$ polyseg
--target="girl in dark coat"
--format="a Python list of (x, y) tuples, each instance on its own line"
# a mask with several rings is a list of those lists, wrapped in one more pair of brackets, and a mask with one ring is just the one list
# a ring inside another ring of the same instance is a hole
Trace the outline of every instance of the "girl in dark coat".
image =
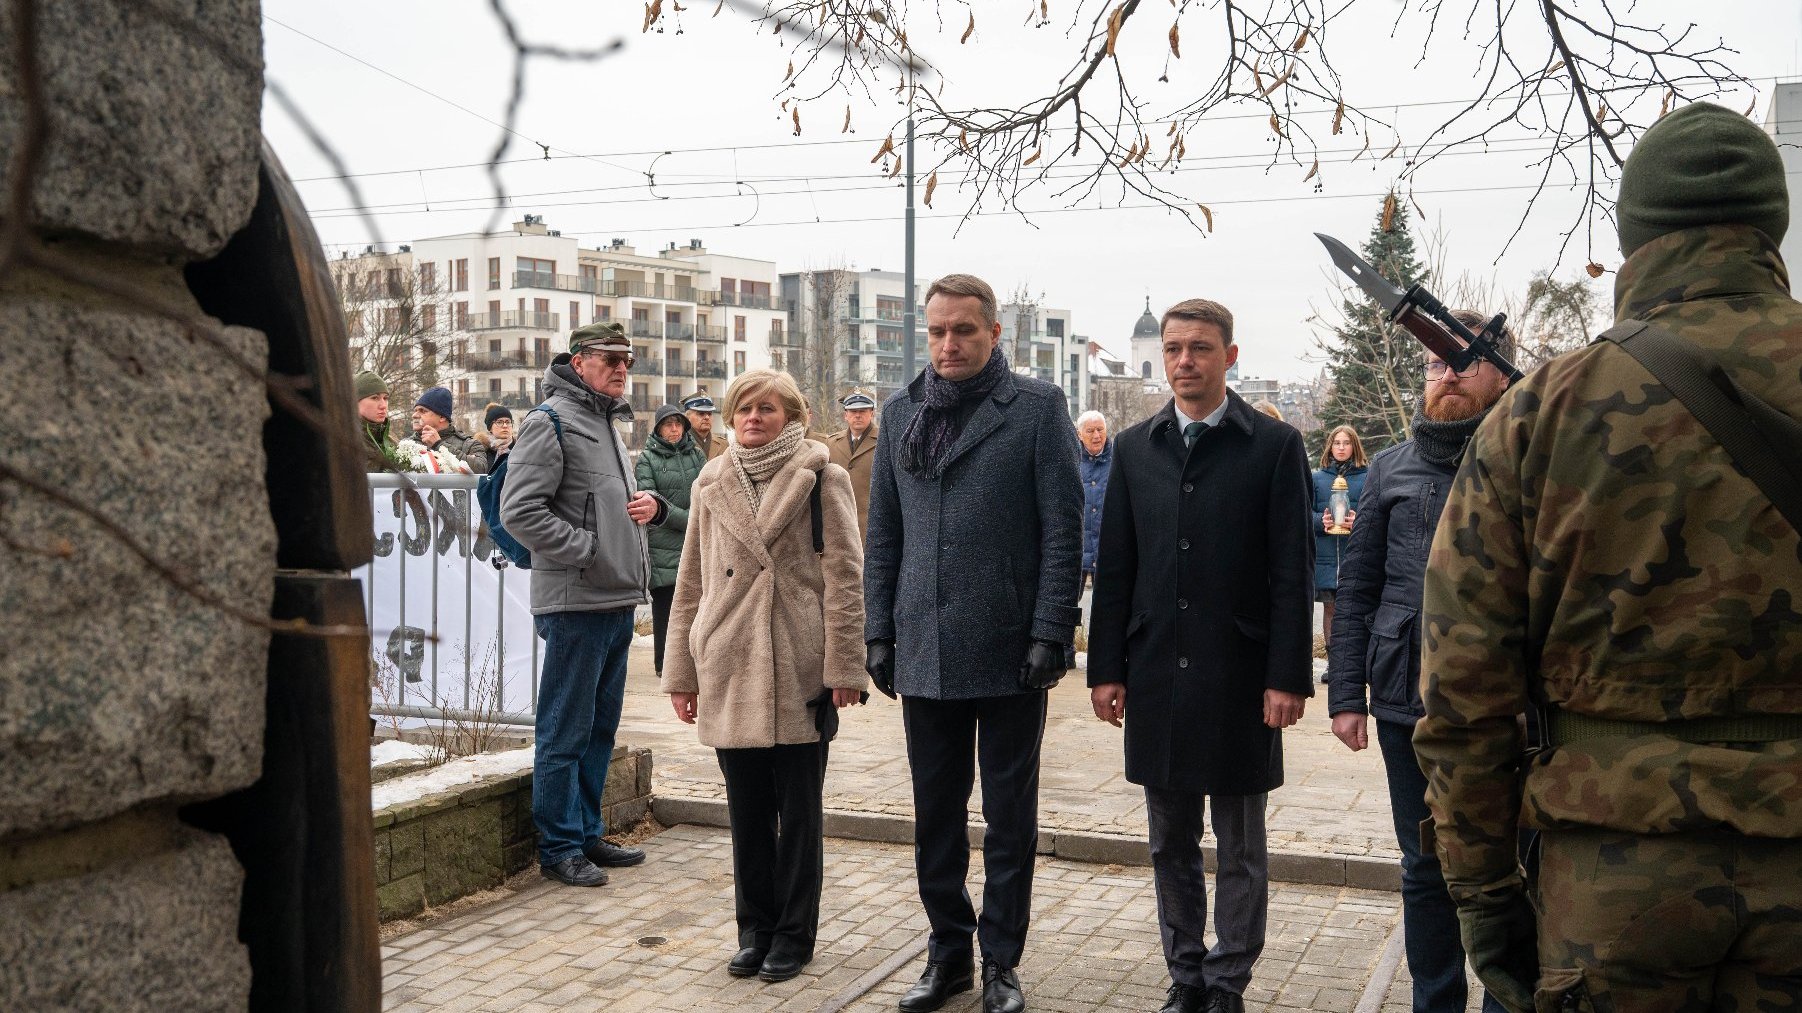
[[(1332, 624), (1335, 612), (1339, 565), (1356, 517), (1356, 509), (1368, 469), (1368, 460), (1360, 439), (1353, 426), (1341, 424), (1328, 434), (1318, 470), (1312, 473), (1312, 510), (1308, 522), (1315, 538), (1315, 599), (1323, 607), (1322, 644), (1330, 644)], [(1343, 476), (1347, 480), (1349, 507), (1345, 517), (1344, 532), (1335, 534), (1331, 506), (1332, 487), (1336, 478)]]

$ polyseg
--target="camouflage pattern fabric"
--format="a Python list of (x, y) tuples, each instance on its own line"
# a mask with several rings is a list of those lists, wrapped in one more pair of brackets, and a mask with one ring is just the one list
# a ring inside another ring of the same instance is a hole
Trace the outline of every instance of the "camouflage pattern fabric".
[[(1519, 716), (1535, 701), (1594, 718), (1656, 722), (1717, 716), (1802, 715), (1802, 539), (1692, 415), (1623, 350), (1603, 341), (1544, 364), (1506, 394), (1478, 430), (1460, 468), (1432, 546), (1424, 593), (1422, 696), (1426, 713), (1415, 734), (1448, 887), (1456, 901), (1519, 887), (1516, 828), (1604, 828), (1638, 835), (1722, 831), (1763, 838), (1802, 838), (1802, 741), (1695, 745), (1656, 735), (1589, 739), (1528, 754)], [(1710, 226), (1669, 233), (1636, 250), (1616, 279), (1617, 319), (1646, 319), (1711, 352), (1748, 390), (1788, 411), (1802, 404), (1802, 305), (1790, 298), (1787, 272), (1772, 240), (1750, 226)], [(1802, 876), (1787, 887), (1802, 898)]]
[(1802, 1005), (1802, 904), (1796, 884), (1802, 881), (1802, 840), (1762, 839), (1717, 832), (1651, 836), (1584, 830), (1544, 834), (1536, 890), (1540, 924), (1540, 984), (1534, 1002), (1541, 1013), (1570, 1013), (1587, 1010), (1656, 1013), (1795, 1010)]

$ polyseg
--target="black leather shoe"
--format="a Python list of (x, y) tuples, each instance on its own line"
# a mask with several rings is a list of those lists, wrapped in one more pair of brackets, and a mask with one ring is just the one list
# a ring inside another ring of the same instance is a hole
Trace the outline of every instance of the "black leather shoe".
[(612, 844), (604, 839), (597, 839), (584, 846), (583, 853), (588, 860), (596, 866), (611, 867), (621, 867), (634, 866), (645, 861), (645, 854), (642, 849)]
[(1217, 987), (1212, 987), (1208, 989), (1204, 1013), (1244, 1013), (1245, 1008), (1242, 996), (1236, 993)]
[(1003, 968), (991, 961), (985, 961), (983, 967), (983, 1013), (1024, 1013), (1026, 1005), (1017, 974), (1012, 968)]
[(777, 982), (789, 980), (799, 975), (806, 964), (806, 960), (795, 957), (772, 953), (767, 955), (757, 973), (759, 978), (766, 982)]
[(597, 867), (582, 855), (577, 854), (551, 865), (541, 865), (541, 872), (544, 877), (577, 887), (597, 887), (608, 883), (608, 876), (605, 871)]
[(728, 973), (734, 977), (745, 978), (757, 975), (767, 955), (767, 950), (754, 947), (747, 947), (739, 950), (728, 964)]
[(967, 959), (937, 962), (929, 961), (919, 981), (900, 1000), (898, 1006), (903, 1013), (931, 1013), (941, 1008), (953, 995), (968, 991), (973, 987), (973, 963)]
[(1205, 1013), (1209, 994), (1206, 989), (1174, 982), (1167, 991), (1167, 1001), (1158, 1013)]

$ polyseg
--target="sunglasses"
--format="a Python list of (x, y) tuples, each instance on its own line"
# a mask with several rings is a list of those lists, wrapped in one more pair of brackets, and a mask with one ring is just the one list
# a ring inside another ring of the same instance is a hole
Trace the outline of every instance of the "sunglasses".
[(612, 369), (619, 368), (623, 366), (628, 368), (634, 364), (636, 358), (632, 353), (612, 351), (591, 352), (583, 353), (585, 354), (598, 357), (607, 368)]

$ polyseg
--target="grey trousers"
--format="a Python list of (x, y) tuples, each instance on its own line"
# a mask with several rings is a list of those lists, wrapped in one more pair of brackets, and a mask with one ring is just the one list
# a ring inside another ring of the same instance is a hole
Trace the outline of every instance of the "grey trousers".
[[(1162, 943), (1172, 982), (1199, 988), (1214, 987), (1243, 996), (1265, 942), (1268, 902), (1268, 863), (1265, 823), (1266, 795), (1228, 796), (1146, 787), (1149, 838)], [(1216, 943), (1210, 950), (1204, 939), (1207, 923), (1207, 891), (1200, 843), (1205, 798), (1217, 844), (1215, 919)]]

